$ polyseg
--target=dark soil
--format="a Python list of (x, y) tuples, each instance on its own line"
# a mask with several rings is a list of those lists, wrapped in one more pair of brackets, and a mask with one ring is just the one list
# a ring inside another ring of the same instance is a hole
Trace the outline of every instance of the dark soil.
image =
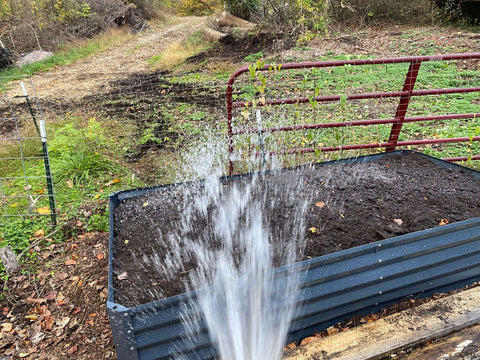
[[(254, 198), (260, 199), (263, 207), (264, 224), (270, 231), (272, 241), (276, 247), (275, 259), (276, 265), (281, 265), (282, 246), (279, 240), (291, 238), (298, 220), (295, 216), (298, 206), (306, 202), (307, 209), (302, 227), (306, 240), (305, 249), (299, 256), (299, 260), (311, 258), (392, 237), (480, 216), (479, 180), (466, 172), (439, 167), (427, 158), (414, 153), (404, 155), (396, 154), (387, 156), (375, 161), (305, 167), (271, 172), (260, 178), (254, 189)], [(164, 240), (170, 233), (204, 241), (212, 238), (212, 217), (217, 216), (214, 206), (210, 206), (207, 218), (197, 214), (185, 231), (181, 221), (182, 212), (200, 195), (201, 189), (193, 184), (183, 184), (123, 201), (114, 211), (115, 225), (113, 257), (115, 302), (129, 307), (182, 293), (185, 289), (184, 281), (192, 264), (185, 264), (185, 270), (169, 281), (151, 259), (163, 259), (169, 249)], [(242, 190), (250, 180), (250, 176), (224, 181), (224, 189), (230, 189), (235, 185)]]
[(187, 63), (199, 64), (204, 62), (213, 60), (220, 61), (242, 62), (248, 55), (261, 53), (265, 55), (269, 53), (276, 53), (284, 50), (288, 50), (296, 45), (293, 39), (283, 32), (271, 32), (269, 33), (258, 33), (242, 38), (236, 39), (232, 42), (224, 43), (218, 42), (211, 48), (206, 51), (202, 52), (187, 59)]

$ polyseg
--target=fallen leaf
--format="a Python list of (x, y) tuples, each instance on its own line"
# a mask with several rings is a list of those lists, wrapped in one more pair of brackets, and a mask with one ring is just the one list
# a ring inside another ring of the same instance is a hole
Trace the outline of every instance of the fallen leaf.
[(367, 315), (360, 320), (360, 322), (364, 323), (371, 322), (372, 322), (378, 319), (379, 317), (377, 315), (373, 314), (368, 314), (370, 315)]
[(0, 325), (1, 326), (3, 331), (8, 332), (12, 331), (13, 325), (12, 323), (3, 323), (1, 324)]
[(99, 315), (96, 313), (92, 313), (88, 316), (91, 317), (96, 317)]
[(327, 334), (330, 336), (340, 331), (339, 330), (338, 328), (334, 326), (330, 326), (330, 327), (326, 329)]
[(69, 188), (73, 188), (74, 186), (73, 181), (69, 179), (69, 180), (66, 181), (68, 189)]
[(45, 236), (45, 230), (41, 229), (38, 230), (34, 232), (34, 236), (37, 238), (40, 238)]
[(24, 358), (30, 355), (29, 353), (20, 353), (17, 355), (21, 358)]
[(99, 295), (102, 298), (107, 298), (108, 294), (108, 290), (109, 289), (106, 288), (102, 289)]
[(48, 206), (45, 206), (41, 207), (36, 210), (39, 214), (43, 214), (43, 215), (51, 213), (50, 212), (50, 207)]
[(317, 231), (318, 230), (314, 227), (310, 227), (312, 228), (309, 228), (309, 231), (312, 233), (316, 233)]
[(30, 315), (26, 315), (25, 318), (28, 320), (33, 321), (37, 321), (38, 319), (38, 314), (28, 314)]
[(67, 352), (70, 354), (73, 354), (78, 351), (78, 347), (75, 343), (75, 345), (70, 348), (69, 348)]
[(117, 183), (120, 182), (120, 179), (114, 179), (104, 184), (104, 186), (108, 186), (107, 187)]
[(65, 265), (67, 265), (67, 266), (76, 264), (76, 260), (71, 258), (65, 261)]
[(73, 309), (71, 313), (74, 315), (80, 312), (82, 310), (80, 309), (82, 308), (78, 307), (74, 309), (74, 311)]
[(68, 278), (69, 275), (66, 273), (59, 273), (61, 274), (57, 274), (57, 278), (61, 279), (59, 280), (64, 280)]
[(31, 298), (27, 298), (27, 302), (32, 303), (39, 304), (46, 303), (47, 300), (44, 298), (37, 299)]
[(397, 225), (401, 226), (403, 223), (404, 222), (400, 219), (393, 219), (392, 221), (396, 223)]
[(97, 257), (98, 260), (100, 260), (104, 259), (104, 255), (102, 254), (98, 254)]
[(326, 205), (324, 202), (320, 201), (316, 203), (315, 206), (321, 208), (325, 207)]
[(67, 325), (70, 320), (70, 317), (63, 317), (61, 318), (56, 320), (55, 322), (58, 328), (62, 329)]
[(53, 316), (46, 316), (44, 321), (43, 324), (46, 330), (50, 331), (51, 330), (52, 330), (54, 324), (54, 320)]
[(441, 226), (445, 225), (449, 223), (449, 220), (447, 219), (441, 219), (439, 223), (439, 226)]
[(316, 338), (312, 336), (305, 338), (301, 341), (300, 346), (306, 345), (307, 344), (315, 340), (316, 340)]
[(52, 292), (52, 293), (47, 294), (45, 298), (47, 299), (45, 300), (51, 301), (55, 299), (56, 295), (56, 294)]
[(144, 202), (143, 204), (143, 208), (144, 207), (148, 206), (148, 202)]

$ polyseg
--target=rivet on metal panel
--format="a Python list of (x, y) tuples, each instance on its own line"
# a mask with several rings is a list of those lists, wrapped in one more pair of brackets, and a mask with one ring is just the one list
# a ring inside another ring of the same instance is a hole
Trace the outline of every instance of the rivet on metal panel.
[(129, 330), (128, 329), (127, 334), (131, 334), (132, 332), (133, 331)]
[(382, 276), (378, 279), (383, 280), (383, 276)]
[(381, 263), (382, 261), (380, 258), (378, 262)]
[(128, 313), (126, 313), (125, 312), (124, 317), (128, 317)]
[(382, 295), (382, 291), (378, 291), (380, 292), (377, 294)]
[(378, 244), (378, 247), (381, 247), (382, 245), (383, 244)]
[(130, 350), (133, 351), (136, 349), (132, 346), (131, 348), (130, 346)]

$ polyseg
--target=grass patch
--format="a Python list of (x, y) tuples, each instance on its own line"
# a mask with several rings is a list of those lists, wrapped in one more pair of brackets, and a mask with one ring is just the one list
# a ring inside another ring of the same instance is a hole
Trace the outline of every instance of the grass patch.
[(203, 34), (201, 31), (197, 31), (181, 42), (177, 42), (169, 43), (164, 51), (159, 54), (153, 56), (146, 61), (150, 66), (152, 70), (162, 69), (163, 70), (170, 70), (174, 69), (184, 62), (188, 58), (198, 53), (207, 49), (211, 46), (211, 43), (203, 39)]

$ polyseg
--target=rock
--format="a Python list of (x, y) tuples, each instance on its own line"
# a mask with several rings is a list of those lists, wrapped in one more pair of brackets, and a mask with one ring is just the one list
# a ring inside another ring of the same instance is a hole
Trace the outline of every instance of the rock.
[(7, 246), (0, 249), (0, 259), (4, 266), (7, 273), (7, 274), (11, 274), (15, 273), (18, 269), (19, 268), (19, 264), (15, 254), (13, 251), (11, 246)]
[(18, 61), (16, 63), (18, 67), (22, 67), (28, 64), (30, 64), (50, 58), (53, 54), (53, 53), (49, 51), (39, 50), (35, 50), (31, 52), (23, 55), (22, 55)]

